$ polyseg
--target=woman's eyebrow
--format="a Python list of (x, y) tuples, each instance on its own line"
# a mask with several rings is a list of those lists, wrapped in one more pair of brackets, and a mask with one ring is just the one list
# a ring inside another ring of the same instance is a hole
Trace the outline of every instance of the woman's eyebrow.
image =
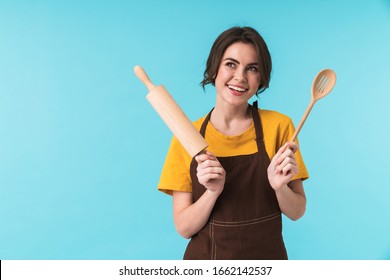
[(238, 64), (239, 64), (241, 63), (237, 60), (233, 58), (227, 57), (229, 58), (225, 58), (224, 61), (229, 60), (230, 60)]
[[(223, 61), (229, 60), (238, 64), (239, 64), (241, 63), (237, 60), (233, 58), (227, 57), (229, 58), (225, 58)], [(254, 63), (249, 63), (248, 66), (255, 66), (260, 64), (257, 62), (252, 62)]]

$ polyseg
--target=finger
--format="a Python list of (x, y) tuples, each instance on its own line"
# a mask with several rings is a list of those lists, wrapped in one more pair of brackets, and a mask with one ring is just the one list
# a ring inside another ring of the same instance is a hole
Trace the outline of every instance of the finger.
[(210, 167), (206, 168), (200, 169), (197, 171), (200, 177), (201, 176), (208, 174), (221, 174), (222, 176), (223, 172), (223, 168), (219, 167)]
[(195, 160), (199, 163), (204, 161), (208, 159), (213, 160), (217, 160), (216, 156), (210, 151), (207, 150), (203, 152), (195, 157)]
[(287, 165), (291, 164), (292, 165), (296, 166), (297, 164), (296, 160), (294, 159), (296, 158), (286, 157), (281, 163), (277, 165), (275, 169), (275, 173), (284, 173), (283, 171)]
[(299, 145), (297, 143), (293, 142), (288, 142), (286, 143), (289, 149), (291, 149), (293, 153), (296, 153), (299, 149)]
[(296, 164), (291, 162), (289, 162), (280, 169), (280, 174), (286, 175), (292, 173), (294, 176), (297, 173), (298, 169)]
[(216, 159), (212, 156), (207, 154), (199, 154), (201, 155), (197, 155), (195, 158), (195, 160), (196, 160), (198, 164), (200, 164), (206, 161), (207, 160), (214, 160)]
[(224, 177), (220, 174), (209, 174), (202, 176), (205, 180), (207, 182), (214, 179), (221, 179)]
[(285, 151), (281, 154), (276, 162), (277, 165), (281, 164), (286, 158), (291, 158), (295, 159), (294, 153), (291, 149), (287, 147)]
[[(288, 150), (291, 150), (292, 154), (295, 154), (299, 149), (299, 147), (297, 143), (293, 142), (286, 142), (279, 150), (277, 154), (276, 154), (274, 158), (275, 158), (276, 162), (279, 163), (283, 160), (279, 158)], [(290, 151), (288, 155), (290, 156)]]
[(286, 158), (291, 157), (289, 156), (293, 153), (292, 152), (290, 149), (286, 149), (278, 158), (276, 162), (276, 165), (280, 165)]
[(219, 174), (209, 174), (199, 177), (198, 178), (199, 183), (203, 185), (206, 185), (213, 180), (219, 180), (223, 179), (223, 176)]
[(282, 176), (284, 177), (289, 176), (293, 174), (292, 171), (293, 170), (291, 166), (289, 165), (286, 166), (282, 169), (278, 171), (276, 175), (278, 176)]
[(296, 166), (290, 163), (288, 164), (283, 168), (282, 173), (283, 175), (287, 176), (291, 176), (291, 177), (295, 176), (296, 172), (297, 174), (297, 170)]
[(201, 170), (211, 167), (219, 167), (223, 168), (221, 164), (218, 161), (214, 160), (210, 160), (208, 159), (203, 162), (199, 164), (198, 163), (197, 170)]
[(216, 158), (216, 156), (210, 151), (206, 150), (206, 154), (214, 158)]
[(276, 165), (278, 161), (279, 163), (279, 159), (282, 154), (283, 154), (287, 147), (287, 143), (285, 144), (281, 147), (279, 149), (273, 158), (271, 162), (272, 163), (273, 161)]
[(288, 146), (286, 142), (282, 147), (280, 147), (276, 155), (274, 155), (278, 157), (280, 156), (284, 153)]

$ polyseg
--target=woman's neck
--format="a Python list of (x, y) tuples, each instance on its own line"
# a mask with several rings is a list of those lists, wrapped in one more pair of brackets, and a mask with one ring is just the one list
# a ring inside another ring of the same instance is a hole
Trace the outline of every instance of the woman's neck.
[(216, 104), (216, 105), (210, 117), (210, 121), (215, 128), (222, 133), (229, 136), (239, 135), (248, 129), (253, 122), (251, 114), (249, 108), (248, 104), (244, 104), (240, 106), (223, 105), (223, 106)]

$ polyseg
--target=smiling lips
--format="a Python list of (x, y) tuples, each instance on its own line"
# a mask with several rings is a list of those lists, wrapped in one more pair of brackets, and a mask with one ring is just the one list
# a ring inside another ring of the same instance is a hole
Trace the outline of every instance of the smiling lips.
[(227, 86), (232, 94), (236, 96), (241, 96), (245, 94), (248, 90), (247, 88), (241, 86), (233, 85), (227, 85)]

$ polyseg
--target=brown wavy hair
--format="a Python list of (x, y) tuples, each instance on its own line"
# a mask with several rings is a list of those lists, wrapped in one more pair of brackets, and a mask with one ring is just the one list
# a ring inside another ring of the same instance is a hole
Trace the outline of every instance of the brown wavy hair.
[(221, 33), (214, 42), (207, 60), (206, 69), (204, 72), (204, 78), (200, 84), (205, 89), (206, 84), (211, 84), (215, 86), (215, 81), (222, 58), (225, 51), (229, 46), (237, 42), (241, 42), (253, 45), (257, 51), (260, 77), (260, 83), (256, 95), (257, 95), (265, 90), (269, 87), (270, 79), (272, 68), (272, 60), (267, 46), (261, 35), (254, 29), (250, 27), (233, 27)]

